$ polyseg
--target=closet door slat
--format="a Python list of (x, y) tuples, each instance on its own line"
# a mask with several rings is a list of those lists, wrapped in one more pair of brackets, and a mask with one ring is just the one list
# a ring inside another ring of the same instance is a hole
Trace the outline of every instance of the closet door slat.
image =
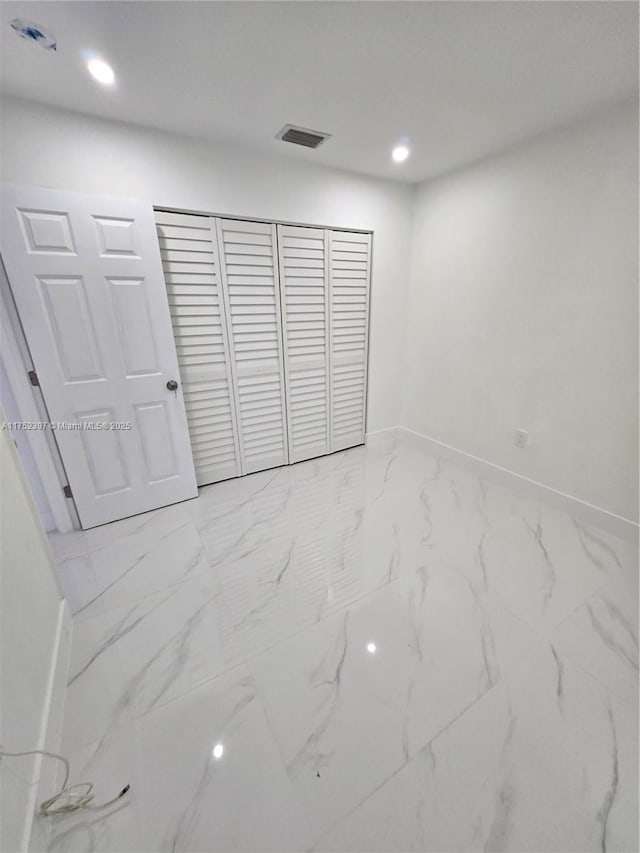
[[(281, 284), (281, 297), (289, 434), (289, 452), (291, 462), (297, 462), (328, 453), (330, 413), (329, 396), (329, 335), (327, 245), (327, 235), (324, 229), (278, 225), (278, 237)], [(312, 304), (314, 313), (308, 312)]]
[(289, 463), (287, 432), (280, 307), (280, 286), (278, 268), (276, 228), (275, 224), (216, 219), (216, 227), (220, 260), (222, 288), (228, 335), (242, 473), (246, 474)]
[(331, 414), (330, 451), (335, 451), (362, 444), (365, 437), (369, 290), (371, 258), (371, 235), (331, 230), (328, 234), (329, 252), (330, 325), (331, 393)]
[(175, 340), (197, 482), (199, 486), (238, 476), (241, 472), (239, 447), (233, 400), (229, 345), (222, 307), (219, 261), (213, 220), (209, 217), (156, 211), (155, 218)]

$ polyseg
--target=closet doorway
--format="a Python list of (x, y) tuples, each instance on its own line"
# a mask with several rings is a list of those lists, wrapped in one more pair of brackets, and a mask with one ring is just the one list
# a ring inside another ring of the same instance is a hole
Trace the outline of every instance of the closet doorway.
[(181, 376), (197, 480), (200, 485), (322, 455), (364, 443), (365, 428), (371, 233), (271, 223), (156, 210), (156, 223)]

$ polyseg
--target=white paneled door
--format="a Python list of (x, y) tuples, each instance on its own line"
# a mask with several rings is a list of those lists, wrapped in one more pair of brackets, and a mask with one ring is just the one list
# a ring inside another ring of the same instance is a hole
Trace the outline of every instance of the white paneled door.
[(216, 219), (223, 293), (226, 304), (231, 365), (234, 389), (242, 473), (246, 474), (285, 464), (289, 462), (286, 415), (276, 231), (275, 224), (223, 219)]
[(51, 421), (69, 427), (56, 429), (56, 438), (82, 526), (87, 528), (196, 496), (197, 490), (173, 335), (151, 205), (135, 200), (109, 198), (35, 187), (3, 185), (1, 248), (13, 292)]
[(283, 338), (285, 366), (289, 449), (291, 463), (329, 453), (330, 416), (329, 395), (329, 294), (328, 290), (327, 235), (324, 229), (278, 225), (278, 237), (280, 268)]
[(331, 431), (330, 450), (336, 451), (364, 443), (366, 406), (369, 289), (371, 254), (371, 234), (332, 230), (328, 232), (329, 245), (330, 317), (331, 384)]

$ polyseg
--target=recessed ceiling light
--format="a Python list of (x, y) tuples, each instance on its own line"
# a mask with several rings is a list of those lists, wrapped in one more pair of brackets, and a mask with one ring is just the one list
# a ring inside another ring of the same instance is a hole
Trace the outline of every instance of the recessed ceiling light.
[(392, 158), (395, 162), (399, 163), (404, 161), (408, 158), (409, 154), (409, 148), (405, 145), (398, 145), (393, 149), (392, 154)]
[(218, 743), (214, 747), (212, 751), (212, 754), (215, 759), (219, 759), (223, 756), (224, 748), (222, 744)]
[(105, 85), (112, 85), (115, 80), (115, 75), (113, 69), (105, 62), (96, 58), (88, 60), (87, 67), (89, 72), (96, 80)]
[(367, 650), (370, 654), (374, 654), (375, 653), (377, 648), (375, 643), (371, 642), (370, 641), (367, 645)]

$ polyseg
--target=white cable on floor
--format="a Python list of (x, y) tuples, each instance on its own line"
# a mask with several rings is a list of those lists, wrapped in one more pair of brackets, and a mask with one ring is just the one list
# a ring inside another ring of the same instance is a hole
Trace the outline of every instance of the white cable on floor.
[[(7, 752), (0, 749), (0, 757), (18, 757), (38, 754), (54, 758), (62, 762), (65, 767), (65, 775), (63, 783), (59, 791), (51, 797), (41, 803), (40, 808), (41, 813), (46, 816), (67, 813), (82, 809), (101, 810), (113, 804), (126, 795), (130, 788), (128, 783), (117, 796), (104, 803), (94, 805), (93, 783), (83, 782), (67, 786), (70, 773), (70, 766), (68, 760), (62, 756), (45, 750), (33, 750), (22, 752)], [(65, 801), (57, 805), (61, 799)]]

